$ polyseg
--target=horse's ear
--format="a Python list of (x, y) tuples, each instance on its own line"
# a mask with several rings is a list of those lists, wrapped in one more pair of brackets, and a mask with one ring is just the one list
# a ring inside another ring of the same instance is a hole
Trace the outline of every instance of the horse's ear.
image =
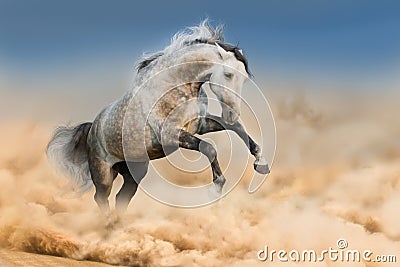
[(226, 51), (216, 42), (215, 44), (218, 50), (220, 56), (223, 60), (227, 60), (230, 56), (230, 54)]

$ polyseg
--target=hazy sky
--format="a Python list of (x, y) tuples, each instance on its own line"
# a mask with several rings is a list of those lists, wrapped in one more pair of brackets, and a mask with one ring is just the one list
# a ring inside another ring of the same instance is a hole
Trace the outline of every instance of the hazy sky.
[(42, 75), (67, 68), (79, 69), (83, 65), (99, 62), (125, 62), (132, 64), (142, 52), (158, 50), (164, 47), (175, 32), (183, 27), (198, 23), (201, 18), (209, 17), (214, 24), (225, 23), (227, 40), (232, 43), (238, 42), (248, 56), (251, 66), (257, 66), (262, 68), (253, 67), (255, 74), (262, 73), (265, 69), (273, 72), (299, 76), (314, 73), (344, 77), (350, 73), (359, 78), (363, 75), (378, 74), (393, 70), (400, 64), (400, 3), (396, 1), (267, 1), (179, 1), (26, 1), (1, 0), (0, 5), (0, 47), (1, 65), (9, 72), (20, 72), (26, 75)]

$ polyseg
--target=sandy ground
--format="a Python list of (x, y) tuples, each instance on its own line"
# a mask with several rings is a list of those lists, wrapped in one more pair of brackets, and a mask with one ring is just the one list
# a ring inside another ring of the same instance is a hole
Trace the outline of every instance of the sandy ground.
[[(253, 171), (249, 164), (241, 182), (228, 196), (215, 205), (194, 209), (182, 209), (166, 206), (155, 201), (141, 191), (136, 195), (125, 216), (119, 221), (111, 221), (100, 215), (93, 199), (93, 189), (79, 198), (66, 197), (66, 181), (54, 172), (44, 156), (44, 149), (54, 126), (40, 121), (10, 121), (0, 125), (0, 261), (11, 266), (107, 266), (103, 264), (139, 266), (310, 266), (310, 263), (297, 263), (261, 262), (256, 259), (257, 251), (267, 245), (272, 249), (314, 249), (318, 251), (336, 246), (337, 239), (346, 238), (350, 249), (371, 250), (376, 254), (395, 254), (400, 260), (400, 218), (398, 214), (400, 199), (400, 122), (396, 116), (398, 112), (397, 96), (387, 95), (338, 95), (292, 94), (273, 97), (272, 106), (276, 117), (278, 142), (276, 160), (268, 180), (256, 194), (249, 195), (246, 190)], [(359, 262), (350, 263), (324, 261), (312, 266), (397, 266), (398, 263)], [(179, 175), (171, 175), (171, 180), (187, 185), (203, 183), (209, 180), (211, 174), (205, 171), (192, 182)], [(112, 199), (121, 183), (119, 178), (112, 193)], [(239, 160), (248, 153), (244, 147), (242, 154), (234, 157)]]
[(54, 266), (65, 267), (63, 266), (78, 267), (84, 266), (89, 267), (106, 267), (111, 265), (106, 264), (86, 261), (78, 261), (66, 258), (56, 257), (52, 256), (35, 254), (23, 252), (7, 250), (0, 250), (0, 267), (26, 267), (28, 266), (33, 267)]

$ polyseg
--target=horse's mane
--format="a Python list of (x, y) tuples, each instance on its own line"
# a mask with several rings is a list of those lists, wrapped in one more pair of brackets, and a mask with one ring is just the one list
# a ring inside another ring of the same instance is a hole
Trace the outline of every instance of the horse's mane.
[(245, 68), (248, 74), (251, 75), (248, 68), (248, 64), (246, 59), (239, 48), (224, 42), (224, 38), (222, 34), (223, 30), (223, 25), (218, 25), (215, 29), (208, 23), (208, 19), (205, 19), (197, 26), (188, 27), (185, 29), (176, 33), (171, 40), (171, 44), (169, 45), (161, 51), (143, 56), (141, 60), (138, 62), (137, 67), (138, 72), (143, 69), (147, 67), (150, 63), (154, 61), (161, 56), (170, 54), (186, 46), (200, 43), (204, 43), (213, 44), (217, 43), (224, 49), (229, 52), (233, 52), (237, 60), (241, 61), (245, 66)]

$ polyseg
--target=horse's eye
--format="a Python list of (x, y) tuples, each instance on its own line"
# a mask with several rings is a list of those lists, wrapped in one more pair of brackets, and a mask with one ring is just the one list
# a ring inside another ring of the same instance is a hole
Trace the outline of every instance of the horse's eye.
[(233, 75), (232, 73), (224, 72), (224, 76), (228, 79), (230, 79), (234, 76)]

